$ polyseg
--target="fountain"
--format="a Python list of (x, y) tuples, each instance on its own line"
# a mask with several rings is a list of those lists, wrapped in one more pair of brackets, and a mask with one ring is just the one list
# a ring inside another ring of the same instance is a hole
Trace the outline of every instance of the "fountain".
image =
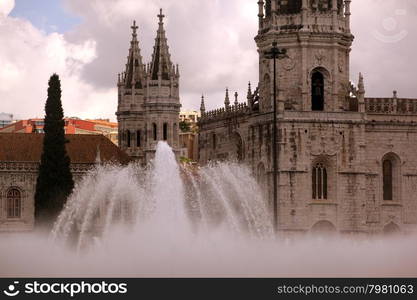
[(248, 169), (233, 163), (215, 164), (198, 169), (187, 167), (180, 168), (170, 147), (164, 142), (160, 142), (157, 147), (155, 159), (148, 168), (142, 168), (135, 164), (125, 167), (110, 165), (97, 167), (78, 185), (58, 219), (52, 232), (52, 240), (65, 243), (76, 235), (76, 248), (80, 250), (91, 245), (92, 241), (105, 240), (115, 227), (123, 227), (133, 236), (145, 230), (151, 231), (157, 236), (169, 239), (198, 235), (219, 227), (228, 232), (242, 236), (247, 235), (255, 238), (272, 237), (271, 217), (261, 191)]
[(129, 277), (236, 276), (308, 277), (405, 276), (413, 277), (417, 275), (417, 239), (412, 236), (385, 239), (375, 238), (364, 240), (337, 237), (325, 238), (310, 236), (292, 240), (280, 239), (273, 234), (270, 210), (261, 190), (248, 168), (231, 162), (217, 163), (199, 168), (192, 166), (179, 166), (169, 146), (161, 141), (158, 145), (154, 161), (146, 168), (133, 164), (126, 167), (115, 165), (98, 166), (77, 185), (48, 238), (36, 234), (14, 237), (2, 237), (0, 241), (0, 276), (97, 277)]

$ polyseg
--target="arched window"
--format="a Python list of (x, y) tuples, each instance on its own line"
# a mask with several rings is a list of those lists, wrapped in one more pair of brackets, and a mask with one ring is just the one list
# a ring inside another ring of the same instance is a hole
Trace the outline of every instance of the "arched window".
[(384, 234), (389, 236), (390, 235), (395, 235), (401, 233), (401, 231), (400, 227), (396, 224), (392, 222), (388, 224), (383, 228), (383, 230)]
[(268, 75), (270, 74), (265, 74), (263, 82), (263, 89), (261, 97), (262, 101), (261, 105), (261, 109), (266, 110), (271, 108), (271, 84), (271, 77)]
[(154, 122), (153, 125), (153, 138), (155, 142), (157, 139), (157, 126)]
[(301, 10), (302, 4), (302, 0), (290, 0), (292, 1), (284, 0), (278, 0), (277, 3), (277, 12), (280, 14), (295, 14), (300, 12)]
[(312, 110), (315, 111), (323, 111), (324, 109), (324, 77), (322, 73), (318, 71), (316, 71), (312, 73), (311, 86), (312, 92), (311, 90), (312, 98)]
[(317, 163), (313, 168), (312, 171), (312, 195), (313, 199), (318, 200), (323, 200), (328, 199), (328, 179), (327, 170), (325, 166), (321, 163)]
[(383, 162), (383, 200), (393, 200), (393, 164), (391, 160), (387, 159), (386, 158)]
[(213, 133), (212, 136), (212, 144), (213, 150), (215, 150), (217, 146), (217, 140), (216, 133)]
[(321, 234), (327, 234), (325, 235), (331, 234), (335, 234), (337, 231), (336, 226), (335, 228), (334, 224), (329, 221), (324, 220), (318, 222), (312, 226), (311, 231), (312, 233)]
[(163, 125), (163, 140), (166, 141), (168, 140), (168, 125), (169, 124), (165, 123)]
[(128, 148), (132, 147), (131, 146), (131, 134), (129, 130), (127, 130), (126, 133), (126, 143)]
[(21, 216), (21, 207), (22, 205), (21, 200), (21, 192), (17, 189), (9, 189), (7, 193), (7, 201), (6, 206), (7, 214), (7, 218), (11, 219), (20, 218)]
[(382, 186), (383, 200), (390, 201), (399, 201), (401, 197), (401, 174), (400, 167), (401, 165), (399, 157), (395, 153), (386, 154), (382, 160)]
[(236, 131), (233, 137), (234, 143), (235, 143), (236, 155), (237, 160), (240, 161), (244, 160), (245, 156), (244, 149), (243, 140), (240, 135)]
[(310, 2), (313, 9), (314, 10), (323, 11), (327, 11), (331, 9), (332, 7), (332, 0), (314, 0)]
[(261, 163), (258, 165), (257, 172), (257, 179), (258, 183), (264, 192), (268, 191), (267, 190), (267, 180), (265, 168), (263, 163)]
[(140, 147), (141, 147), (141, 132), (139, 129), (136, 133), (136, 143), (137, 145), (135, 146)]

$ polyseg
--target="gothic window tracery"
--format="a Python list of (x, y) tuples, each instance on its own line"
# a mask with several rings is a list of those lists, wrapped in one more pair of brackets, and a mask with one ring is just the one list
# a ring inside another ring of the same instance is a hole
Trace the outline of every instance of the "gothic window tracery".
[(312, 198), (315, 200), (324, 200), (328, 199), (328, 175), (327, 170), (324, 164), (322, 163), (318, 163), (313, 167), (312, 172)]
[(13, 188), (8, 190), (7, 195), (7, 201), (6, 206), (7, 214), (7, 218), (12, 219), (21, 218), (22, 198), (21, 192), (17, 189)]

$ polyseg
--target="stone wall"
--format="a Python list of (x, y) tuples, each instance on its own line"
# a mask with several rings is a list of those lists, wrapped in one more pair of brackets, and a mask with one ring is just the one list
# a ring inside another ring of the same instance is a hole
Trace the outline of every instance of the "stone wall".
[[(38, 174), (38, 163), (10, 162), (0, 162), (0, 232), (16, 232), (33, 230), (34, 226), (34, 217), (35, 209), (34, 200), (36, 188), (36, 182)], [(16, 189), (20, 192), (21, 198), (21, 218), (8, 218), (7, 211), (7, 194), (10, 189)], [(71, 169), (75, 183), (79, 182), (82, 178), (94, 165), (92, 164), (72, 164)]]

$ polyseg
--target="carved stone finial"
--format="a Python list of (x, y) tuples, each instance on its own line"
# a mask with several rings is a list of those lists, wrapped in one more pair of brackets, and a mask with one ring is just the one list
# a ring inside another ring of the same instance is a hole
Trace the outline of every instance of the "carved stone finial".
[(158, 16), (159, 20), (159, 24), (163, 24), (163, 20), (165, 16), (164, 14), (163, 16), (163, 12), (162, 7), (160, 10), (160, 14)]

